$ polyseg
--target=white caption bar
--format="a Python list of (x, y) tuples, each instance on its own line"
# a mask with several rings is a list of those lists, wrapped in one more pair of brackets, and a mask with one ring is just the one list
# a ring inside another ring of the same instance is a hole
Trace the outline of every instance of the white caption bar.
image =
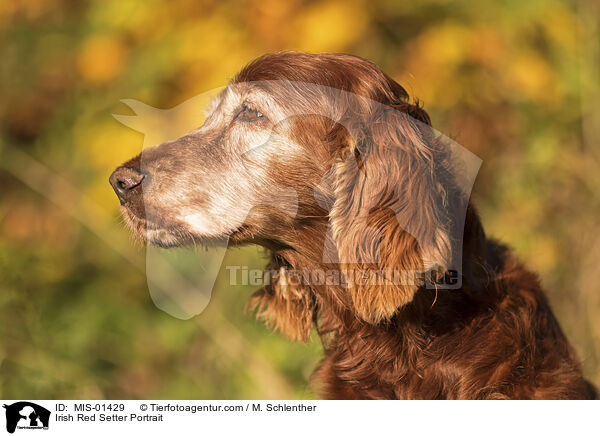
[(292, 435), (305, 435), (308, 430), (318, 435), (325, 434), (361, 435), (393, 434), (424, 435), (472, 434), (476, 435), (537, 434), (594, 434), (600, 430), (597, 419), (600, 414), (600, 402), (571, 401), (519, 402), (515, 401), (495, 402), (456, 401), (452, 402), (418, 401), (383, 402), (371, 401), (156, 401), (69, 401), (3, 400), (4, 409), (0, 421), (0, 434), (30, 435), (115, 435), (135, 433), (141, 435), (189, 434)]

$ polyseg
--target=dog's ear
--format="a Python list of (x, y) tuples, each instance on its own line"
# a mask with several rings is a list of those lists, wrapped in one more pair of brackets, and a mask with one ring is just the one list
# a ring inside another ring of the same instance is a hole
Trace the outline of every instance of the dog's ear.
[(423, 284), (424, 273), (432, 270), (443, 273), (450, 261), (451, 251), (447, 227), (448, 219), (445, 210), (445, 194), (443, 186), (437, 179), (440, 161), (444, 160), (444, 150), (437, 145), (428, 125), (415, 119), (406, 112), (388, 106), (370, 113), (371, 120), (364, 120), (350, 128), (343, 155), (334, 164), (334, 202), (330, 215), (332, 236), (338, 259), (345, 274), (354, 309), (361, 318), (370, 323), (378, 323), (388, 319), (402, 306), (410, 302), (419, 286)]
[(268, 327), (278, 331), (292, 340), (305, 342), (309, 339), (313, 324), (315, 304), (314, 297), (308, 288), (302, 284), (301, 277), (294, 273), (290, 273), (286, 267), (280, 265), (279, 259), (273, 259), (268, 268), (272, 275), (270, 282), (253, 294), (247, 304), (248, 309), (256, 313), (256, 317), (264, 322)]

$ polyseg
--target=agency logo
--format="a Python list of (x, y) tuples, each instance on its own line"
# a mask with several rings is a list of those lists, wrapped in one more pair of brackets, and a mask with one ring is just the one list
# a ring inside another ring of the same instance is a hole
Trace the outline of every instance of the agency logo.
[(43, 407), (31, 402), (22, 401), (7, 405), (2, 405), (6, 410), (6, 429), (10, 434), (14, 433), (16, 429), (42, 429), (47, 430), (49, 425), (50, 416), (51, 412)]

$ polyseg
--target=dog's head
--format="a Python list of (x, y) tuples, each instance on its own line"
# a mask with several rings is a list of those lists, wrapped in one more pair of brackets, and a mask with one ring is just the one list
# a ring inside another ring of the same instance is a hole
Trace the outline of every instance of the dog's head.
[[(435, 139), (427, 112), (411, 102), (405, 90), (373, 64), (353, 55), (281, 53), (262, 56), (243, 69), (211, 104), (204, 125), (181, 138), (146, 150), (114, 171), (109, 180), (119, 198), (126, 221), (143, 239), (162, 247), (227, 240), (234, 243), (259, 243), (282, 255), (276, 262), (278, 268), (299, 267), (293, 262), (301, 257), (311, 265), (335, 265), (344, 271), (344, 293), (332, 298), (367, 322), (376, 323), (390, 318), (399, 307), (410, 302), (416, 289), (422, 284), (416, 276), (431, 269), (443, 272), (452, 259), (452, 207), (464, 208), (458, 189), (454, 189), (446, 149)], [(261, 296), (260, 306), (266, 319), (295, 338), (307, 337), (319, 291), (317, 286), (297, 285), (293, 293), (285, 296), (279, 281)], [(387, 270), (409, 272), (400, 283), (373, 282), (370, 272)]]

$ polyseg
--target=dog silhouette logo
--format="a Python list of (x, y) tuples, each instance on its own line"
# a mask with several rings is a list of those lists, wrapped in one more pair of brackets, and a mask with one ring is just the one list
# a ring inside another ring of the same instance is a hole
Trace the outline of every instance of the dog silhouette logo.
[(16, 429), (48, 429), (51, 412), (43, 407), (31, 402), (22, 401), (7, 405), (2, 405), (6, 410), (6, 428), (9, 433), (14, 433)]

